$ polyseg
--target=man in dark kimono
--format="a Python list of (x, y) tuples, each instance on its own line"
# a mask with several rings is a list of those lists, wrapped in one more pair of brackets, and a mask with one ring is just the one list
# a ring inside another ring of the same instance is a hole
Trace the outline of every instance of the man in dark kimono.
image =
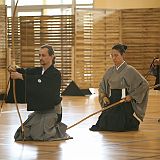
[[(60, 95), (61, 81), (61, 75), (59, 71), (53, 65), (55, 57), (53, 48), (49, 45), (41, 46), (39, 53), (41, 67), (28, 68), (26, 69), (20, 68), (15, 70), (11, 67), (9, 68), (11, 79), (15, 79), (24, 83), (25, 89), (25, 97), (27, 105), (27, 111), (35, 111), (29, 115), (27, 120), (24, 123), (24, 140), (41, 140), (45, 141), (52, 140), (57, 140), (66, 139), (70, 138), (66, 132), (67, 126), (61, 122), (62, 111), (61, 106), (61, 101), (62, 99)], [(15, 134), (15, 140), (23, 140), (23, 137), (20, 126)]]

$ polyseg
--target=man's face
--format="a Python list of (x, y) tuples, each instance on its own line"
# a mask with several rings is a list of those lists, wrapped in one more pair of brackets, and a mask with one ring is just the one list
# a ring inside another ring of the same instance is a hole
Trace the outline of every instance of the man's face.
[(48, 49), (46, 48), (42, 48), (42, 50), (41, 48), (39, 52), (40, 64), (44, 66), (44, 65), (48, 65), (52, 64), (53, 56), (55, 55), (51, 55), (51, 57), (48, 53)]

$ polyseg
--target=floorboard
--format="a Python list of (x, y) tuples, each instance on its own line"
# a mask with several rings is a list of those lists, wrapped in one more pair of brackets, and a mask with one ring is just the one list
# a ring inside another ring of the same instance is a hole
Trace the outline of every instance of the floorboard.
[[(139, 131), (125, 132), (93, 132), (89, 131), (89, 127), (97, 121), (99, 114), (92, 117), (72, 128), (66, 131), (68, 134), (74, 138), (72, 139), (63, 141), (41, 142), (32, 141), (18, 142), (14, 142), (14, 134), (17, 128), (20, 124), (16, 110), (15, 104), (3, 104), (3, 110), (0, 116), (0, 160), (67, 160), (89, 160), (87, 159), (96, 160), (152, 160), (156, 160), (160, 159), (160, 123), (157, 122), (160, 117), (160, 91), (150, 90), (149, 96), (149, 100), (146, 115), (144, 121), (141, 123)], [(92, 113), (100, 109), (98, 101), (97, 92), (89, 96), (82, 96), (76, 97), (72, 96), (64, 96), (62, 104), (63, 104), (63, 117), (62, 121), (69, 126), (73, 124)], [(26, 112), (26, 104), (19, 104), (20, 112), (24, 122), (30, 112)]]

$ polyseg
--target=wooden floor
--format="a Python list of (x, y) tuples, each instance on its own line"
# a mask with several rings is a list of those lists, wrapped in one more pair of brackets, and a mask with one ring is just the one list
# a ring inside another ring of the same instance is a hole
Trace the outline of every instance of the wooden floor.
[[(76, 126), (66, 131), (68, 134), (74, 138), (69, 140), (63, 141), (41, 142), (15, 142), (13, 137), (15, 132), (17, 128), (20, 124), (17, 114), (16, 110), (15, 105), (11, 104), (5, 104), (3, 107), (3, 112), (0, 117), (0, 160), (137, 160), (141, 159), (148, 160), (160, 160), (160, 123), (157, 122), (160, 117), (160, 91), (150, 90), (149, 101), (146, 116), (143, 123), (141, 123), (139, 131), (125, 132), (118, 133), (108, 132), (93, 132), (89, 131), (89, 127), (96, 122), (99, 115), (96, 115)], [(83, 97), (71, 97), (67, 96), (63, 97), (63, 122), (69, 126), (73, 124), (88, 115), (100, 109), (97, 98), (97, 94), (92, 94), (94, 95)], [(28, 113), (25, 108), (25, 105), (19, 105), (19, 106), (23, 121), (27, 118)]]

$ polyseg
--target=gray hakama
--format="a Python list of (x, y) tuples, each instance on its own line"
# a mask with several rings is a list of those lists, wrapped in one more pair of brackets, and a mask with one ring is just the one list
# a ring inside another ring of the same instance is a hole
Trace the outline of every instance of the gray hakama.
[(66, 133), (67, 126), (63, 123), (58, 120), (58, 117), (60, 114), (56, 112), (58, 111), (59, 113), (61, 105), (60, 104), (56, 106), (55, 109), (51, 109), (47, 111), (36, 111), (30, 114), (29, 115), (27, 120), (23, 123), (24, 129), (24, 135), (22, 135), (21, 128), (20, 126), (16, 132), (14, 137), (16, 141), (20, 141), (23, 140), (23, 136), (24, 136), (24, 140), (32, 140), (43, 141), (62, 140), (68, 139), (72, 138)]

